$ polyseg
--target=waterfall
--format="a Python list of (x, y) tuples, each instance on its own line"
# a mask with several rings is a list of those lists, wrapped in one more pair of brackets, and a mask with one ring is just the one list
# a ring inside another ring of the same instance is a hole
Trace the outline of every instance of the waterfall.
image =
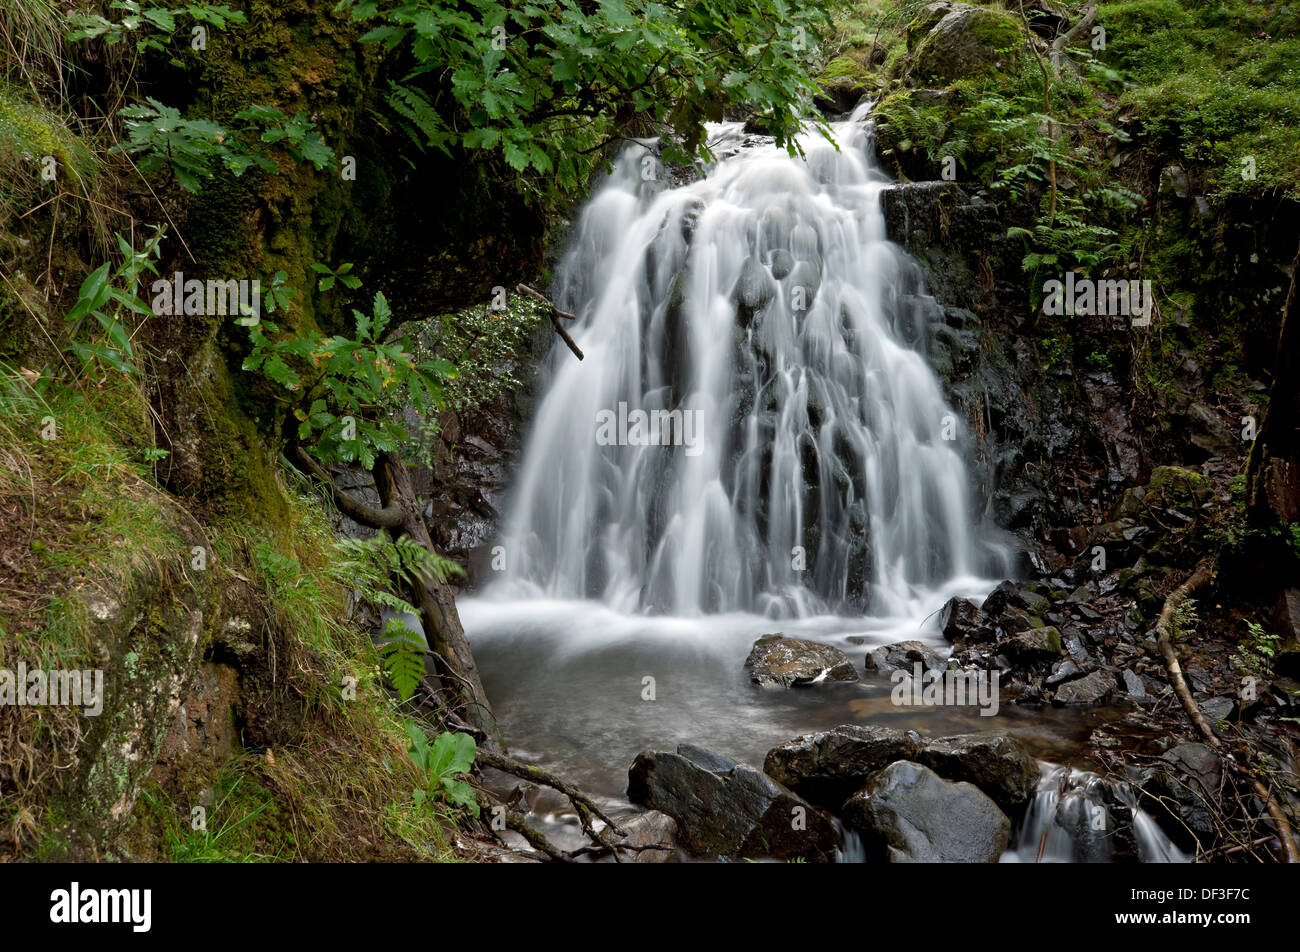
[(874, 166), (863, 108), (832, 128), (840, 149), (817, 134), (801, 137), (805, 158), (793, 158), (765, 137), (745, 136), (738, 122), (712, 126), (711, 147), (721, 158), (700, 179), (673, 187), (652, 141), (628, 144), (581, 214), (552, 289), (559, 304), (578, 318), (568, 329), (585, 355), (583, 362), (556, 347), (510, 503), (504, 542), (507, 567), (494, 596), (596, 599), (618, 611), (689, 615), (734, 611), (797, 618), (832, 612), (913, 618), (935, 609), (938, 591), (988, 591), (980, 577), (1007, 574), (1008, 558), (975, 527), (962, 449), (965, 433), (926, 360), (927, 319), (935, 304), (921, 293), (920, 268), (886, 236), (879, 195), (890, 182)]
[(1041, 777), (1035, 795), (1013, 839), (1012, 848), (1003, 854), (1002, 862), (1106, 862), (1121, 854), (1145, 863), (1188, 863), (1192, 858), (1181, 851), (1160, 828), (1153, 817), (1138, 806), (1136, 797), (1128, 783), (1112, 783), (1094, 773), (1040, 762)]

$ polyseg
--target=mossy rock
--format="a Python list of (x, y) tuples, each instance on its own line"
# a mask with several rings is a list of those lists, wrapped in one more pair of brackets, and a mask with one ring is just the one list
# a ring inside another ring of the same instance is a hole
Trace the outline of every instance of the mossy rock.
[[(1024, 37), (1016, 19), (1001, 11), (962, 4), (951, 4), (943, 15), (933, 24), (915, 49), (909, 71), (909, 79), (945, 84), (1011, 68), (1024, 45)], [(918, 27), (938, 12), (928, 8), (913, 24)], [(909, 26), (909, 43), (913, 33)]]
[(1146, 486), (1127, 490), (1115, 510), (1120, 515), (1137, 516), (1156, 510), (1172, 510), (1187, 513), (1195, 511), (1213, 498), (1213, 487), (1211, 481), (1205, 476), (1190, 470), (1172, 466), (1162, 466), (1154, 469)]

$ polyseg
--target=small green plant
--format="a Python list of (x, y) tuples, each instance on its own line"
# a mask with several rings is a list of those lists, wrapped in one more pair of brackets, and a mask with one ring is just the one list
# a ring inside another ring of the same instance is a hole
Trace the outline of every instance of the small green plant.
[(323, 292), (331, 289), (337, 281), (353, 291), (361, 286), (361, 280), (350, 273), (353, 267), (353, 263), (343, 263), (335, 270), (320, 262), (314, 262), (311, 266), (312, 270), (321, 276), (318, 281), (318, 290)]
[(273, 802), (265, 791), (255, 784), (246, 797), (240, 793), (241, 780), (236, 778), (227, 786), (219, 780), (220, 798), (214, 803), (201, 828), (196, 830), (189, 814), (179, 821), (175, 817), (175, 807), (147, 790), (142, 792), (142, 798), (148, 806), (166, 819), (163, 839), (171, 862), (182, 863), (247, 862), (273, 862), (278, 858), (249, 849), (250, 835), (256, 820), (272, 806)]
[(401, 341), (387, 343), (386, 335), (392, 314), (385, 296), (376, 293), (370, 314), (353, 309), (356, 329), (355, 338), (311, 332), (279, 337), (279, 326), (265, 319), (249, 328), (252, 351), (242, 364), (245, 370), (258, 371), (286, 391), (284, 400), (297, 423), (297, 438), (305, 446), (310, 445), (315, 456), (323, 462), (355, 462), (370, 470), (378, 453), (394, 451), (409, 438), (407, 428), (395, 420), (396, 395), (420, 417), (433, 417), (441, 407), (443, 382), (455, 373), (450, 363), (443, 358), (417, 362)]
[[(144, 6), (137, 0), (112, 0), (107, 9), (123, 12), (118, 21), (93, 13), (73, 12), (68, 14), (68, 41), (75, 42), (101, 38), (108, 46), (134, 39), (137, 53), (149, 51), (165, 53), (169, 42), (184, 19), (222, 29), (229, 23), (246, 23), (245, 15), (224, 5), (203, 3), (188, 3), (172, 8), (157, 6)], [(172, 65), (180, 65), (180, 61), (173, 56)]]
[[(98, 368), (133, 375), (139, 372), (132, 340), (137, 321), (152, 315), (148, 305), (136, 292), (141, 278), (146, 273), (157, 274), (155, 263), (160, 253), (159, 248), (165, 229), (159, 226), (138, 251), (121, 234), (116, 237), (124, 262), (114, 271), (110, 262), (106, 262), (90, 274), (82, 283), (76, 304), (65, 316), (69, 333), (68, 347), (80, 361), (83, 374)], [(87, 317), (98, 323), (98, 333), (82, 336)]]
[(283, 314), (287, 315), (297, 294), (297, 290), (288, 284), (288, 277), (286, 272), (278, 269), (267, 284), (267, 290), (264, 296), (263, 305), (266, 312), (273, 314), (278, 310)]
[[(339, 559), (336, 569), (337, 576), (356, 591), (360, 600), (400, 615), (418, 616), (418, 609), (393, 591), (393, 580), (419, 586), (430, 580), (445, 581), (449, 576), (465, 574), (457, 563), (426, 549), (409, 537), (403, 536), (390, 540), (386, 533), (381, 532), (369, 540), (345, 539), (337, 543)], [(425, 643), (397, 617), (390, 617), (385, 627), (383, 644), (380, 649), (381, 666), (402, 701), (410, 699), (424, 675)]]
[(423, 730), (412, 721), (406, 720), (406, 729), (409, 740), (408, 752), (426, 779), (425, 789), (415, 791), (416, 807), (422, 807), (430, 800), (441, 799), (449, 803), (463, 806), (476, 818), (479, 814), (473, 788), (463, 781), (455, 779), (458, 774), (468, 773), (472, 768), (476, 752), (475, 740), (468, 734), (447, 732), (441, 733), (431, 745)]
[(1233, 663), (1242, 673), (1262, 678), (1269, 677), (1279, 638), (1276, 634), (1268, 632), (1258, 623), (1251, 621), (1245, 621), (1249, 637), (1239, 642), (1238, 649), (1232, 656)]
[(1085, 359), (1085, 363), (1090, 367), (1110, 373), (1114, 370), (1113, 364), (1109, 356), (1103, 353), (1094, 351), (1089, 353)]
[(253, 166), (269, 174), (278, 174), (279, 168), (269, 156), (244, 144), (240, 136), (256, 137), (264, 142), (281, 144), (295, 161), (310, 161), (319, 170), (333, 165), (335, 156), (304, 112), (287, 119), (278, 109), (255, 105), (235, 114), (235, 118), (250, 123), (242, 129), (231, 130), (212, 120), (184, 118), (177, 109), (148, 96), (145, 103), (124, 108), (118, 114), (126, 121), (127, 141), (109, 151), (129, 153), (137, 158), (140, 170), (146, 174), (167, 168), (180, 187), (192, 193), (198, 192), (204, 181), (212, 178), (219, 167), (239, 176)]
[(253, 128), (262, 128), (259, 137), (262, 142), (281, 145), (296, 162), (310, 161), (318, 171), (333, 167), (335, 163), (335, 154), (325, 143), (320, 133), (305, 111), (300, 111), (288, 118), (278, 109), (262, 105), (254, 105), (237, 113), (234, 118), (251, 122)]
[(394, 617), (389, 619), (384, 632), (386, 641), (380, 648), (382, 669), (397, 692), (400, 700), (407, 701), (413, 696), (425, 674), (425, 646), (415, 633), (398, 618)]

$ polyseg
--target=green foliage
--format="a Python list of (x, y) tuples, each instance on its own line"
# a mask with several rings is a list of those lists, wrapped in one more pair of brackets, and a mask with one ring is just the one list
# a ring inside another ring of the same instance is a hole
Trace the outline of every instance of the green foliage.
[[(152, 315), (148, 305), (136, 292), (143, 274), (156, 274), (155, 260), (159, 257), (159, 246), (166, 228), (156, 227), (141, 249), (135, 249), (119, 234), (117, 243), (125, 261), (114, 271), (108, 261), (93, 271), (82, 283), (76, 304), (65, 316), (69, 334), (68, 347), (81, 363), (82, 372), (88, 374), (97, 369), (115, 371), (126, 374), (137, 374), (136, 355), (132, 341), (138, 322)], [(95, 319), (98, 330), (84, 336), (82, 332), (88, 317)]]
[(382, 667), (397, 693), (400, 700), (406, 701), (411, 698), (425, 674), (424, 656), (426, 648), (417, 635), (398, 618), (391, 618), (385, 628), (385, 641), (380, 650)]
[[(1135, 110), (1147, 136), (1204, 169), (1209, 192), (1238, 193), (1281, 187), (1291, 198), (1300, 197), (1300, 18), (1294, 4), (1270, 4), (1230, 0), (1185, 5), (1171, 0), (1126, 0), (1099, 5), (1099, 19), (1118, 40), (1098, 56), (1129, 79), (1120, 105)], [(1254, 178), (1244, 174), (1243, 160), (1253, 157)]]
[(1085, 363), (1089, 366), (1110, 373), (1114, 370), (1113, 363), (1108, 355), (1104, 353), (1094, 351), (1089, 353), (1085, 359)]
[(338, 6), (372, 27), (363, 39), (405, 56), (411, 68), (391, 85), (387, 105), (419, 148), (496, 150), (514, 171), (529, 174), (532, 187), (563, 192), (584, 184), (599, 146), (622, 137), (656, 135), (670, 130), (680, 138), (681, 154), (695, 154), (705, 151), (704, 121), (722, 119), (726, 108), (744, 105), (770, 115), (773, 134), (793, 151), (801, 104), (816, 90), (808, 72), (818, 64), (814, 48), (817, 29), (828, 26), (833, 0), (793, 4), (783, 0), (704, 0), (678, 5), (645, 0), (610, 0), (596, 4), (572, 0), (511, 4), (493, 0), (406, 0), (382, 5), (374, 0), (341, 0)]
[(288, 336), (279, 335), (279, 326), (265, 319), (249, 328), (252, 350), (243, 363), (244, 370), (257, 371), (285, 390), (284, 402), (298, 423), (297, 436), (323, 462), (356, 462), (370, 470), (378, 453), (396, 451), (408, 438), (407, 428), (396, 420), (396, 405), (409, 406), (418, 417), (432, 417), (441, 406), (441, 384), (455, 371), (445, 359), (417, 361), (400, 341), (388, 343), (386, 334), (392, 315), (386, 298), (377, 292), (370, 313), (352, 310), (356, 331), (355, 338), (310, 331)]
[[(356, 592), (359, 599), (398, 614), (419, 616), (418, 609), (395, 592), (394, 582), (418, 586), (432, 580), (443, 581), (452, 576), (465, 574), (457, 563), (427, 549), (406, 535), (391, 540), (385, 532), (381, 532), (369, 540), (343, 539), (337, 543), (339, 573)], [(425, 644), (398, 618), (390, 618), (384, 633), (385, 641), (380, 649), (381, 665), (402, 701), (410, 699), (424, 674)]]
[(111, 150), (125, 152), (137, 157), (140, 170), (146, 174), (167, 168), (180, 186), (190, 192), (198, 192), (204, 180), (210, 180), (219, 166), (239, 177), (252, 166), (270, 174), (278, 174), (278, 166), (269, 156), (244, 144), (238, 136), (256, 137), (264, 142), (281, 144), (295, 161), (310, 161), (318, 170), (334, 165), (335, 157), (304, 112), (287, 119), (278, 109), (256, 105), (236, 113), (235, 118), (248, 123), (243, 130), (232, 131), (211, 120), (183, 118), (178, 110), (148, 96), (145, 103), (122, 109), (118, 114), (126, 121), (127, 141)]
[(408, 720), (406, 726), (409, 743), (408, 751), (426, 779), (426, 788), (415, 792), (416, 806), (421, 806), (428, 800), (437, 798), (463, 806), (476, 818), (479, 813), (473, 789), (468, 783), (455, 779), (456, 775), (467, 773), (471, 770), (476, 752), (476, 745), (472, 737), (466, 734), (446, 732), (440, 734), (431, 746), (423, 730), (415, 723)]
[(1265, 630), (1263, 626), (1255, 622), (1246, 620), (1248, 637), (1239, 641), (1237, 651), (1232, 654), (1232, 662), (1242, 673), (1261, 678), (1271, 677), (1272, 663), (1280, 640), (1277, 635)]
[(342, 560), (340, 569), (360, 590), (363, 597), (393, 611), (416, 614), (418, 610), (405, 601), (383, 592), (392, 576), (413, 585), (434, 581), (442, 582), (454, 575), (463, 575), (463, 570), (454, 561), (430, 551), (408, 536), (400, 536), (392, 540), (383, 531), (367, 540), (346, 538), (338, 541), (337, 550)]
[[(112, 20), (95, 13), (69, 12), (67, 39), (72, 42), (100, 39), (109, 46), (134, 39), (136, 53), (150, 52), (166, 53), (168, 44), (185, 19), (223, 29), (231, 22), (246, 23), (245, 15), (222, 4), (188, 3), (175, 7), (160, 6), (137, 0), (113, 0), (107, 8), (123, 13), (120, 19)], [(172, 58), (173, 65), (180, 65), (180, 60)]]
[(176, 863), (251, 862), (273, 862), (277, 857), (260, 853), (250, 847), (248, 840), (248, 828), (275, 804), (266, 790), (251, 784), (247, 794), (240, 789), (241, 779), (235, 778), (218, 786), (219, 798), (205, 814), (202, 829), (194, 829), (193, 814), (187, 811), (178, 818), (180, 808), (148, 790), (141, 793), (144, 803), (163, 819), (162, 839), (168, 861)]
[(335, 270), (320, 262), (314, 262), (311, 266), (312, 270), (321, 276), (318, 281), (317, 289), (323, 292), (331, 289), (337, 281), (353, 291), (361, 286), (361, 280), (350, 273), (353, 267), (352, 263), (343, 263)]
[(412, 335), (413, 350), (418, 359), (445, 358), (457, 371), (443, 384), (443, 395), (446, 406), (457, 411), (477, 409), (522, 385), (512, 371), (517, 361), (527, 356), (531, 335), (547, 313), (546, 305), (521, 295), (509, 297), (506, 308), (475, 306), (453, 314), (442, 315), (420, 324)]
[(262, 105), (254, 105), (235, 114), (236, 119), (248, 121), (253, 127), (262, 129), (259, 137), (262, 142), (281, 145), (296, 162), (310, 162), (319, 171), (336, 166), (335, 154), (324, 142), (320, 133), (305, 111), (300, 111), (288, 118), (278, 109)]
[(290, 310), (294, 299), (298, 294), (297, 290), (288, 283), (288, 274), (282, 270), (277, 270), (267, 284), (267, 290), (264, 296), (263, 307), (267, 313), (274, 314), (277, 310), (286, 315)]

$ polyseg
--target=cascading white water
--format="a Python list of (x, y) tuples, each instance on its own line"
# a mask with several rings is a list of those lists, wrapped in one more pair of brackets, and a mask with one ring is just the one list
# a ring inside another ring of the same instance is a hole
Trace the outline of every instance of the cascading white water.
[(553, 354), (545, 397), (536, 414), (511, 504), (505, 544), (507, 573), (494, 595), (600, 600), (616, 611), (692, 615), (732, 611), (801, 617), (838, 611), (915, 618), (937, 608), (936, 591), (988, 591), (978, 577), (1007, 574), (1007, 556), (999, 546), (982, 543), (973, 524), (958, 421), (924, 355), (926, 332), (917, 265), (887, 239), (879, 195), (889, 180), (873, 168), (864, 107), (833, 130), (840, 149), (816, 134), (802, 137), (803, 161), (729, 123), (713, 127), (714, 151), (733, 153), (696, 182), (669, 188), (651, 143), (628, 146), (582, 214), (553, 290), (560, 303), (579, 317), (571, 332), (587, 358), (580, 363), (562, 348)]
[[(1002, 862), (1107, 862), (1126, 844), (1131, 844), (1139, 861), (1146, 863), (1186, 863), (1191, 861), (1160, 828), (1152, 816), (1138, 806), (1136, 797), (1128, 784), (1107, 782), (1099, 774), (1040, 762), (1041, 776), (1037, 791), (1018, 829), (1013, 846), (1002, 856)], [(1122, 805), (1128, 815), (1125, 821), (1131, 828), (1124, 830), (1109, 799)]]

